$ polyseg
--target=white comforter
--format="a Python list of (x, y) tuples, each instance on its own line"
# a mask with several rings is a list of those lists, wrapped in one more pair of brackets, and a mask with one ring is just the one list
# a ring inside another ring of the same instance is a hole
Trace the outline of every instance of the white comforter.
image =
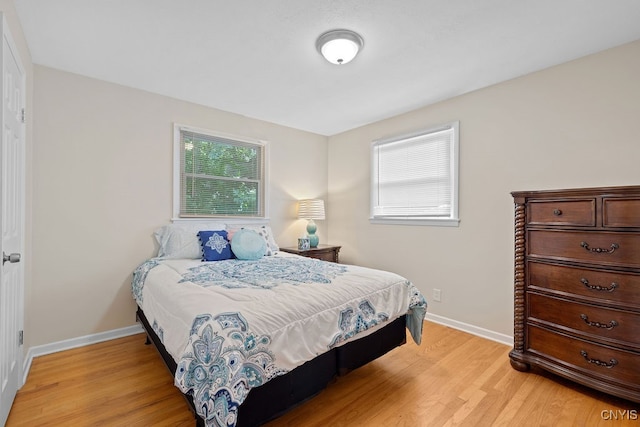
[(184, 392), (193, 393), (196, 409), (208, 425), (234, 425), (238, 405), (242, 402), (251, 388), (258, 386), (349, 340), (359, 338), (407, 313), (407, 324), (415, 341), (419, 344), (426, 305), (424, 298), (408, 280), (394, 273), (354, 266), (330, 263), (283, 253), (256, 261), (229, 260), (212, 262), (193, 260), (156, 258), (143, 263), (135, 272), (132, 286), (134, 297), (166, 348), (178, 364), (174, 383)]

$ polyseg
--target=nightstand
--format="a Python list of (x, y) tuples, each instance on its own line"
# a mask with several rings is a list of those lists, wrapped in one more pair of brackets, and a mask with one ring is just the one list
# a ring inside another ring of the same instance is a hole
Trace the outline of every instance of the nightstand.
[(307, 250), (299, 250), (295, 247), (288, 247), (280, 248), (280, 250), (285, 252), (316, 259), (338, 263), (339, 261), (339, 253), (341, 246), (336, 246), (319, 244), (317, 248), (311, 248)]

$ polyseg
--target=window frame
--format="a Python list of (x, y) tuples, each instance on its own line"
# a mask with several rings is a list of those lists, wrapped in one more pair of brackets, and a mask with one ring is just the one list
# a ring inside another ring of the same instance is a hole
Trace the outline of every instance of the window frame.
[[(258, 224), (269, 223), (269, 144), (267, 141), (241, 136), (233, 135), (191, 126), (174, 123), (173, 142), (173, 211), (172, 222), (201, 222), (204, 220), (224, 220), (225, 223)], [(262, 175), (260, 188), (258, 198), (258, 202), (262, 207), (262, 215), (253, 216), (233, 215), (197, 215), (181, 216), (181, 198), (182, 194), (181, 177), (182, 172), (181, 167), (181, 146), (182, 132), (190, 132), (206, 136), (234, 141), (244, 144), (254, 145), (262, 150)]]
[[(459, 121), (454, 121), (437, 126), (432, 127), (408, 134), (398, 135), (373, 141), (370, 147), (371, 168), (370, 185), (370, 208), (369, 217), (370, 223), (375, 224), (416, 225), (458, 227), (460, 222), (459, 213)], [(449, 180), (452, 193), (452, 203), (450, 216), (444, 217), (426, 215), (422, 216), (394, 216), (374, 215), (374, 210), (376, 206), (378, 189), (377, 164), (377, 155), (376, 148), (385, 144), (401, 142), (439, 132), (449, 129), (453, 130), (453, 137), (449, 147), (449, 153), (450, 171)]]

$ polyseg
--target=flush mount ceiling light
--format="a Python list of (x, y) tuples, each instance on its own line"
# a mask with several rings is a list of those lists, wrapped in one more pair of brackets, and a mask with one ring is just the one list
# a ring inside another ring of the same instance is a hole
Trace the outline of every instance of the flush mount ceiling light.
[(363, 47), (364, 43), (362, 37), (353, 31), (342, 29), (328, 31), (320, 35), (316, 43), (317, 50), (324, 56), (326, 60), (334, 64), (341, 65), (345, 64), (351, 61)]

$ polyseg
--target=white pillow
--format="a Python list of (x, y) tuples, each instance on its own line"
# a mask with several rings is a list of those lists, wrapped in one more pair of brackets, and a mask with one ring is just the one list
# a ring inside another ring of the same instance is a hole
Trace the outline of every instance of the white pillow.
[(225, 224), (218, 222), (199, 222), (197, 223), (188, 223), (172, 224), (161, 227), (154, 232), (154, 236), (159, 244), (158, 257), (171, 258), (200, 259), (202, 255), (200, 244), (197, 233), (205, 230), (225, 230)]

